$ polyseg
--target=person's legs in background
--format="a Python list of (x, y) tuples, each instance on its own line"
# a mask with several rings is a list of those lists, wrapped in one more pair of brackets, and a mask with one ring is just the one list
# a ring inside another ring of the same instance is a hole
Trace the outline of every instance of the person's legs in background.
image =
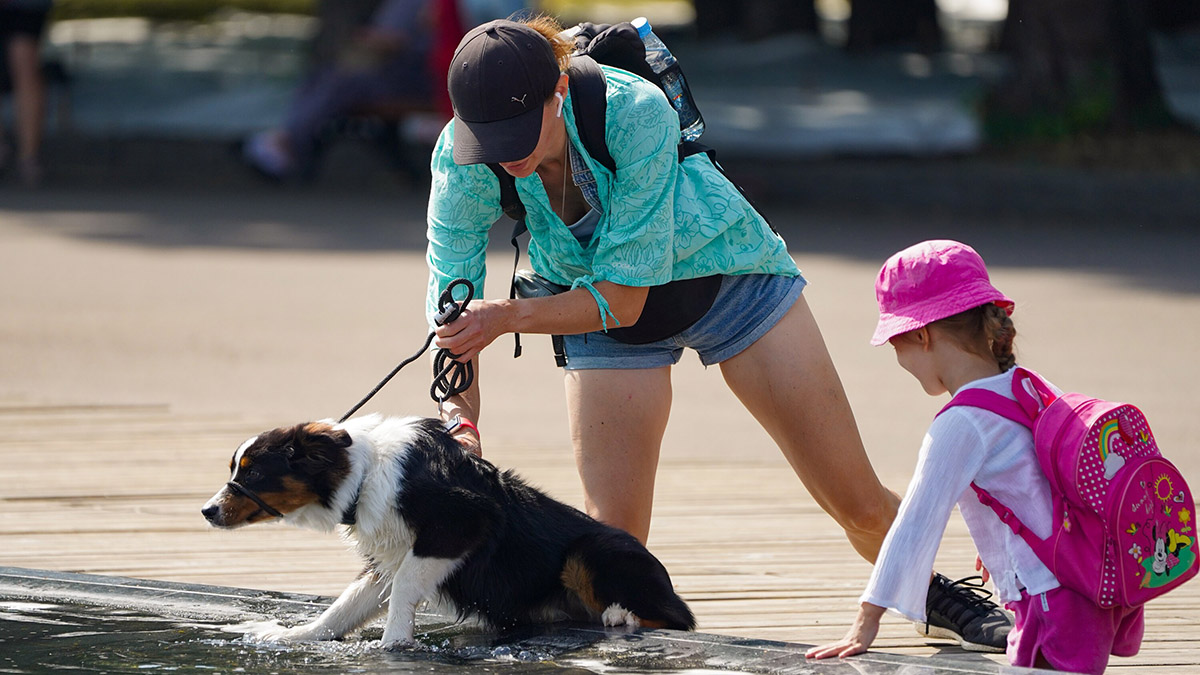
[(268, 130), (252, 135), (243, 143), (243, 159), (253, 168), (271, 178), (284, 178), (299, 174), (311, 173), (322, 133), (332, 121), (382, 102), (412, 101), (414, 109), (429, 104), (429, 80), (424, 67), (424, 54), (404, 52), (382, 66), (370, 68), (328, 67), (314, 72), (297, 92), (280, 128)]
[(41, 69), (40, 48), (40, 34), (45, 21), (45, 11), (8, 9), (0, 12), (0, 23), (8, 23), (9, 27), (0, 34), (12, 86), (15, 123), (15, 163), (19, 178), (26, 187), (34, 187), (40, 184), (43, 175), (40, 157), (46, 106), (45, 84)]

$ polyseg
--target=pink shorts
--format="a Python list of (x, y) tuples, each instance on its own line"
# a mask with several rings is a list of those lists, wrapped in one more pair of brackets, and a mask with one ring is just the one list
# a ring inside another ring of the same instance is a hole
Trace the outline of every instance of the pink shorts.
[(1083, 596), (1067, 588), (1060, 587), (1032, 597), (1023, 590), (1021, 599), (1006, 605), (1016, 616), (1015, 624), (1008, 638), (1007, 654), (1012, 666), (1034, 667), (1040, 654), (1054, 669), (1082, 673), (1104, 673), (1109, 655), (1132, 656), (1138, 652), (1144, 631), (1143, 607), (1102, 609)]

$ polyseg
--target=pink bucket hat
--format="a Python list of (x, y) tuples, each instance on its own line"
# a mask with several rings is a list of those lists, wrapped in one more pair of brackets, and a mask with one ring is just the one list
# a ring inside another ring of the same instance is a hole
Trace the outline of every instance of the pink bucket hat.
[(893, 337), (925, 326), (930, 323), (991, 302), (1001, 306), (1011, 315), (1015, 303), (991, 284), (984, 262), (977, 252), (968, 245), (953, 240), (930, 240), (913, 245), (891, 256), (880, 270), (875, 286), (880, 316), (871, 344), (877, 346), (886, 343)]

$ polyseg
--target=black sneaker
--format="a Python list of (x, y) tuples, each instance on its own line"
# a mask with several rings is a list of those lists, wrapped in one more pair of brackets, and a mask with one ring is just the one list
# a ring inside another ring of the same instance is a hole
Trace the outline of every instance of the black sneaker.
[(928, 637), (950, 639), (958, 642), (967, 651), (1003, 653), (1006, 649), (1008, 634), (1012, 627), (1012, 616), (990, 601), (992, 593), (984, 588), (984, 583), (980, 576), (967, 577), (953, 582), (943, 575), (935, 573), (927, 594), (927, 619), (925, 623), (913, 623), (919, 634)]

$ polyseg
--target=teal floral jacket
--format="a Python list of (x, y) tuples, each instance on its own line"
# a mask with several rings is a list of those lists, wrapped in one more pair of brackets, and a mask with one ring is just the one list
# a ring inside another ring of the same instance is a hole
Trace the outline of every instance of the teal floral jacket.
[[(569, 140), (590, 168), (603, 212), (589, 243), (584, 247), (554, 212), (537, 173), (515, 181), (526, 210), (531, 265), (536, 272), (556, 283), (589, 289), (596, 301), (605, 328), (612, 317), (605, 299), (594, 289), (594, 282), (605, 281), (628, 286), (654, 286), (676, 280), (719, 274), (767, 273), (794, 277), (800, 273), (782, 240), (705, 155), (694, 155), (679, 163), (677, 149), (680, 134), (677, 115), (659, 89), (642, 79), (620, 70), (604, 67), (607, 84), (606, 142), (618, 168), (615, 176), (582, 150), (570, 95), (563, 108)], [(453, 160), (454, 124), (452, 120), (441, 134), (432, 156), (432, 183), (427, 218), (429, 280), (426, 315), (434, 316), (438, 295), (454, 278), (468, 278), (478, 290), (483, 288), (488, 230), (501, 216), (498, 180), (486, 165), (456, 165)]]

